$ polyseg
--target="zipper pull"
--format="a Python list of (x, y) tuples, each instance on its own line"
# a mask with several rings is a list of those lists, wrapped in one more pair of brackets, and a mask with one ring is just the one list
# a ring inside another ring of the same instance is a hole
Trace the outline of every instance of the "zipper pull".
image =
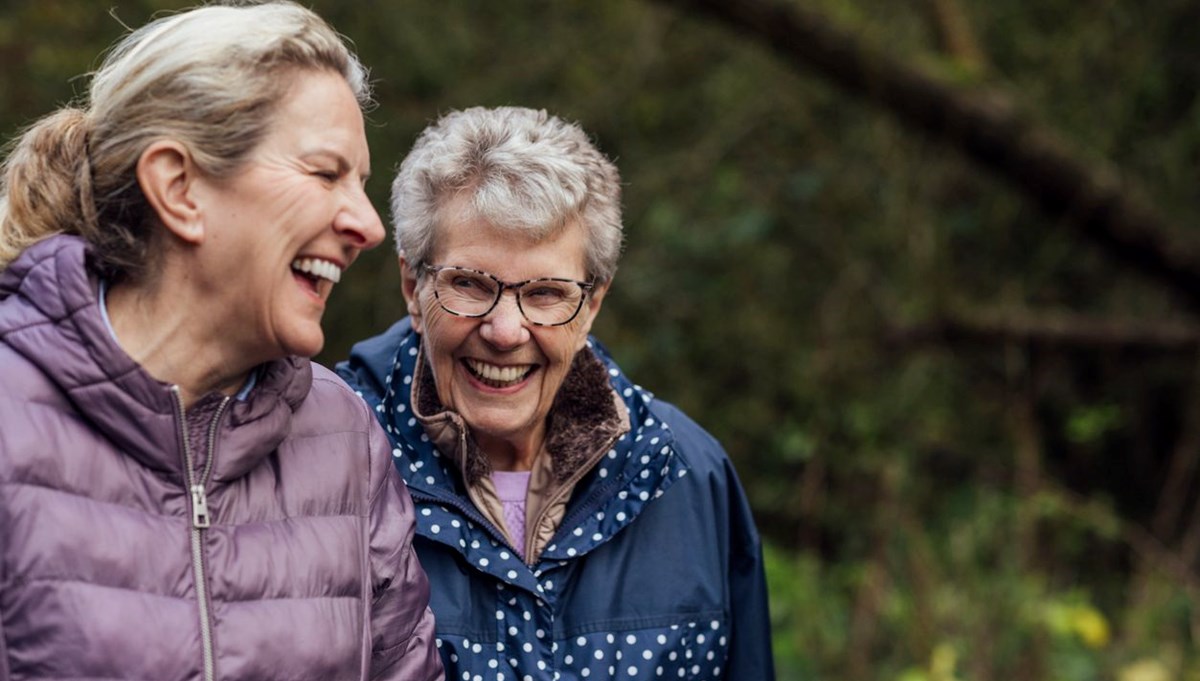
[(191, 486), (193, 512), (193, 527), (202, 529), (210, 526), (209, 512), (207, 505), (207, 499), (204, 486), (200, 484), (196, 484)]

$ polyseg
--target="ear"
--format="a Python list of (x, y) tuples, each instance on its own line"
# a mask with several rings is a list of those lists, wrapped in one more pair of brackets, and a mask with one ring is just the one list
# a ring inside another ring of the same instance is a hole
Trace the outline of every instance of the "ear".
[(414, 330), (418, 333), (423, 333), (423, 320), (422, 309), (418, 297), (418, 276), (402, 253), (398, 258), (402, 280), (402, 291)]
[(578, 350), (583, 348), (586, 343), (586, 338), (591, 329), (592, 325), (602, 306), (603, 300), (609, 288), (611, 281), (607, 282), (597, 283), (588, 296), (583, 308), (579, 314), (582, 319), (581, 326), (581, 330)]
[(160, 223), (170, 232), (185, 242), (198, 245), (204, 238), (204, 226), (194, 195), (194, 185), (199, 173), (187, 148), (176, 140), (164, 139), (153, 142), (142, 152), (136, 167), (137, 178), (142, 192), (153, 209)]

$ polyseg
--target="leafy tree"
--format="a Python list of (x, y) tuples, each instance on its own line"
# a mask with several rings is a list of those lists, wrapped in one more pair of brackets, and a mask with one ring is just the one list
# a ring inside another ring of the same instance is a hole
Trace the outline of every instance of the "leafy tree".
[[(314, 0), (313, 6), (352, 40), (376, 79), (378, 101), (368, 130), (376, 173), (368, 191), (386, 216), (388, 177), (419, 131), (442, 111), (479, 104), (540, 106), (581, 123), (620, 166), (625, 183), (626, 254), (596, 332), (642, 385), (683, 407), (728, 446), (766, 536), (780, 670), (784, 679), (1028, 680), (1199, 678), (1200, 422), (1196, 264), (1200, 154), (1200, 6), (1193, 1), (783, 0), (665, 0), (346, 3)], [(0, 8), (0, 129), (7, 134), (84, 91), (78, 77), (124, 29), (102, 9), (84, 0), (11, 0)], [(393, 255), (386, 246), (363, 257), (337, 287), (327, 317), (327, 364), (404, 314)], [(118, 0), (112, 12), (129, 26), (192, 3)]]

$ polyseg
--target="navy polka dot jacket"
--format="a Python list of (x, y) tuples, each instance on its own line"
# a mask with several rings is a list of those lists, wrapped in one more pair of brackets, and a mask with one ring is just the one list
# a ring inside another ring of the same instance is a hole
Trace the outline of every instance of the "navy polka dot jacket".
[(431, 605), (437, 621), (437, 642), (449, 678), (467, 681), (600, 680), (641, 681), (655, 679), (773, 681), (766, 589), (759, 538), (736, 473), (718, 442), (680, 411), (628, 381), (604, 349), (592, 338), (588, 346), (609, 368), (610, 383), (628, 406), (632, 427), (576, 486), (556, 534), (533, 565), (527, 565), (469, 499), (458, 469), (436, 451), (413, 414), (409, 399), (420, 339), (405, 318), (383, 334), (355, 345), (349, 360), (338, 365), (338, 373), (368, 401), (392, 438), (396, 465), (407, 482), (418, 513), (416, 551), (433, 587)]

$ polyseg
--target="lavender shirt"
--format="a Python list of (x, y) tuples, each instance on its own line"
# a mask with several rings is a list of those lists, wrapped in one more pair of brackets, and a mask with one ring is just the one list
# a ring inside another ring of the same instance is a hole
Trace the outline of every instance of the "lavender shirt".
[(529, 471), (518, 472), (494, 471), (492, 475), (492, 480), (503, 507), (505, 523), (515, 543), (515, 548), (524, 559), (526, 501), (526, 497), (531, 475)]

